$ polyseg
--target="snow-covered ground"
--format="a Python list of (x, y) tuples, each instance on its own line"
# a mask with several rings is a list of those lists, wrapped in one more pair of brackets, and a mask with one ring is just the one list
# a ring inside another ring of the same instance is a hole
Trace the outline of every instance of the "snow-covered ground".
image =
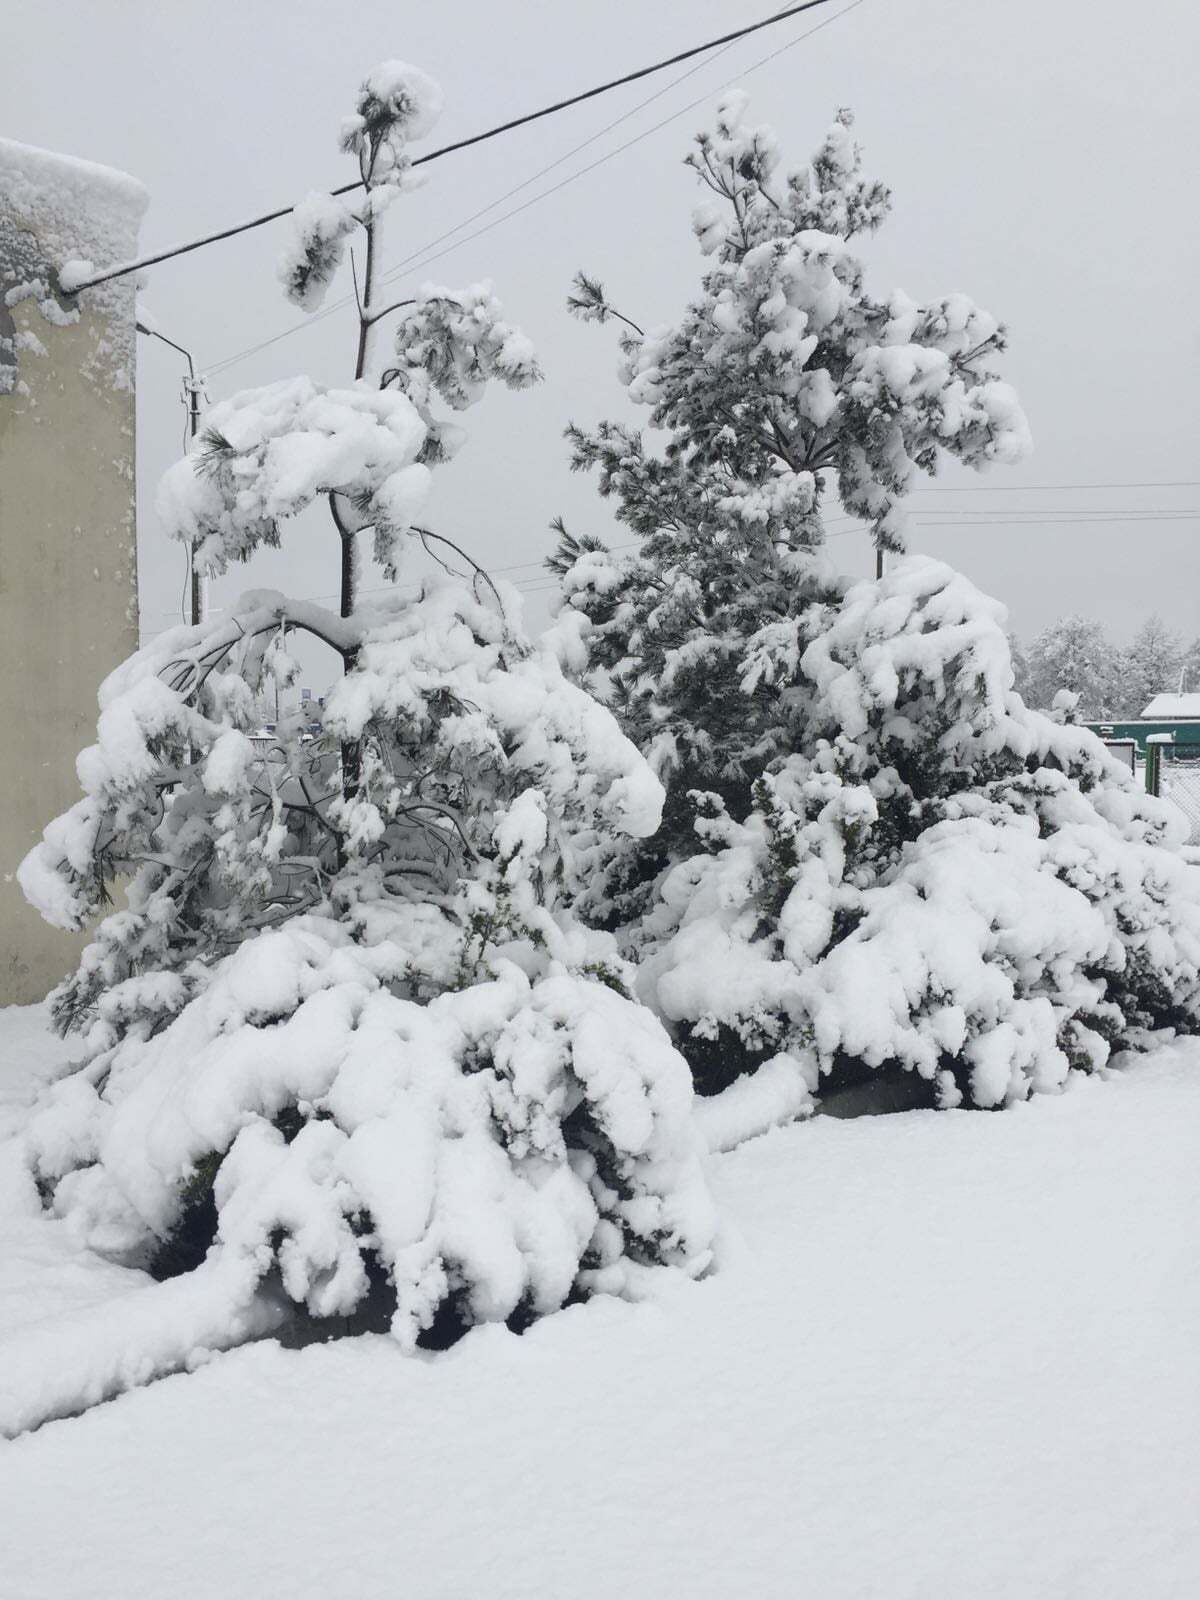
[[(294, 1351), (259, 1343), (0, 1448), (0, 1592), (6, 1600), (377, 1597), (423, 1600), (720, 1600), (1012, 1598), (1016, 1600), (1163, 1600), (1200, 1594), (1200, 1292), (1195, 1225), (1200, 1194), (1200, 1040), (1002, 1113), (922, 1112), (849, 1122), (823, 1118), (777, 1131), (712, 1160), (725, 1231), (720, 1272), (647, 1305), (598, 1300), (552, 1317), (522, 1337), (480, 1329), (447, 1354), (409, 1360), (382, 1337)], [(0, 1189), (3, 1331), (107, 1298), (128, 1276), (78, 1254), (58, 1224), (19, 1215)], [(0, 1133), (16, 1125), (32, 1082), (56, 1058), (38, 1011), (0, 1011)]]

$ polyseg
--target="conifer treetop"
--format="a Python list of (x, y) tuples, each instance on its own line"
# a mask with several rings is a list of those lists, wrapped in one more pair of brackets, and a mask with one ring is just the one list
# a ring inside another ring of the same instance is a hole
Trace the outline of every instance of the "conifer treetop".
[(864, 175), (849, 111), (842, 110), (809, 164), (787, 169), (772, 131), (745, 123), (745, 97), (733, 94), (720, 103), (714, 131), (701, 133), (686, 162), (712, 195), (693, 212), (693, 228), (710, 266), (679, 324), (647, 331), (615, 308), (599, 281), (581, 273), (567, 304), (586, 321), (621, 318), (622, 380), (632, 401), (650, 409), (651, 426), (667, 434), (663, 460), (648, 468), (628, 429), (571, 432), (575, 465), (601, 467), (601, 489), (637, 506), (637, 531), (646, 532), (648, 487), (661, 507), (676, 499), (676, 521), (690, 529), (714, 521), (732, 534), (760, 527), (773, 539), (809, 546), (821, 541), (821, 499), (833, 482), (843, 509), (870, 522), (877, 545), (895, 549), (904, 546), (904, 500), (920, 473), (933, 474), (944, 456), (977, 468), (1020, 459), (1029, 447), (1028, 427), (1014, 392), (988, 365), (1005, 347), (1004, 328), (963, 294), (919, 304), (899, 290), (879, 299), (866, 290), (864, 266), (853, 241), (883, 224), (891, 204), (887, 189)]

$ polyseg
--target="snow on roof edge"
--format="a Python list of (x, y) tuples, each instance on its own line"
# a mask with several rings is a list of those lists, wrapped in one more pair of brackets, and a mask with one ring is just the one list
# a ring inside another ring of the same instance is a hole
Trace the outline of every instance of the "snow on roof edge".
[(1171, 719), (1200, 719), (1200, 692), (1168, 692), (1155, 695), (1141, 713), (1142, 718)]
[(150, 192), (140, 180), (116, 168), (0, 136), (0, 168), (15, 171), (31, 179), (40, 177), (56, 186), (66, 181), (96, 189), (102, 187), (109, 191), (112, 199), (121, 198), (129, 212), (131, 222), (139, 221), (149, 205)]

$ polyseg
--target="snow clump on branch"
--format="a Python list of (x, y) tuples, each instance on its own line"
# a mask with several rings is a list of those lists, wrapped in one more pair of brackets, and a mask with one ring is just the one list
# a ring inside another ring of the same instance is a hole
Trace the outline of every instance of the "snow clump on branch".
[(375, 177), (398, 178), (408, 166), (407, 142), (427, 137), (440, 117), (445, 99), (439, 84), (423, 71), (396, 59), (377, 65), (366, 78), (358, 94), (355, 111), (343, 121), (340, 132), (341, 150), (358, 157), (360, 164)]
[(426, 438), (426, 425), (404, 394), (372, 388), (322, 389), (307, 377), (296, 377), (245, 392), (210, 407), (194, 449), (164, 474), (156, 500), (156, 511), (169, 536), (197, 547), (197, 561), (212, 571), (223, 572), (231, 561), (244, 561), (261, 546), (279, 546), (281, 522), (299, 514), (321, 496), (337, 493), (357, 512), (357, 526), (383, 527), (392, 542), (407, 530), (429, 493), (429, 471), (419, 460)]
[(427, 136), (441, 113), (442, 89), (421, 70), (395, 60), (374, 68), (358, 92), (355, 111), (342, 121), (339, 148), (357, 158), (365, 196), (352, 204), (330, 194), (313, 191), (293, 209), (291, 238), (277, 261), (277, 273), (289, 300), (309, 312), (318, 309), (342, 261), (347, 238), (369, 219), (380, 215), (401, 190), (414, 186), (409, 141)]
[(305, 311), (315, 311), (322, 305), (328, 288), (342, 262), (346, 240), (359, 224), (359, 218), (351, 208), (332, 195), (313, 190), (295, 206), (292, 214), (293, 232), (278, 260), (277, 272), (288, 299)]

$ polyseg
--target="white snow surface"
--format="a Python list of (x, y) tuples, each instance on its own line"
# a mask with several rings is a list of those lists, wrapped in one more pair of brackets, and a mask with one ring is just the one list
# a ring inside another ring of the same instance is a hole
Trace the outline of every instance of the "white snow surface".
[(6, 1341), (11, 1333), (43, 1319), (53, 1319), (92, 1308), (144, 1280), (143, 1275), (109, 1263), (78, 1243), (63, 1222), (42, 1217), (31, 1199), (16, 1144), (10, 1138), (24, 1122), (37, 1092), (69, 1059), (70, 1048), (49, 1033), (47, 1014), (42, 1007), (0, 1008), (0, 1341)]
[[(710, 1161), (724, 1227), (718, 1272), (699, 1284), (673, 1280), (641, 1304), (601, 1298), (544, 1320), (520, 1339), (497, 1326), (475, 1331), (450, 1353), (414, 1360), (380, 1337), (290, 1351), (264, 1340), (0, 1448), (4, 1600), (323, 1597), (520, 1600), (758, 1599), (1005, 1600), (1179, 1600), (1199, 1592), (1200, 1294), (1194, 1219), (1200, 1196), (1200, 1040), (1186, 1042), (998, 1114), (950, 1111), (789, 1125)], [(13, 1188), (0, 1189), (4, 1330), (51, 1336), (65, 1309), (92, 1306), (102, 1340), (116, 1332), (105, 1312), (133, 1276), (78, 1252), (58, 1224), (22, 1211)], [(0, 1134), (15, 1127), (36, 1082), (67, 1056), (33, 1008), (0, 1012)]]

